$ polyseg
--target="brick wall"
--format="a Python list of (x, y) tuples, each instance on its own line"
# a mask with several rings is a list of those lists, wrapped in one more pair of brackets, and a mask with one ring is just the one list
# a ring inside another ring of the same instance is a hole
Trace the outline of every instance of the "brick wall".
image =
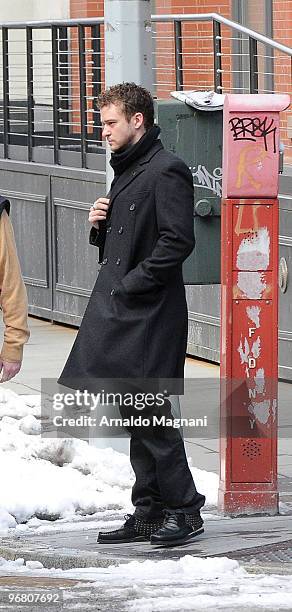
[(290, 0), (273, 0), (273, 18), (274, 38), (280, 42), (288, 46), (292, 47), (292, 4)]
[[(78, 40), (77, 29), (72, 31), (70, 47), (71, 45), (71, 51), (77, 55), (72, 55), (72, 67), (71, 71), (72, 79), (72, 97), (73, 97), (71, 117), (75, 132), (80, 132), (80, 107), (78, 98), (80, 93), (79, 82)], [(77, 18), (103, 17), (104, 9), (104, 4), (103, 0), (70, 0), (70, 16), (72, 19)], [(91, 123), (94, 117), (93, 112), (93, 102), (91, 98), (93, 94), (92, 77), (92, 57), (87, 51), (86, 56), (86, 65), (87, 77), (86, 81), (87, 103), (87, 119), (88, 123), (87, 130), (88, 134), (92, 133)], [(103, 26), (101, 29), (101, 45), (102, 73), (101, 78), (103, 88), (104, 85), (104, 61)], [(85, 49), (92, 48), (91, 32), (91, 28), (86, 28), (85, 33), (86, 37), (85, 42)]]
[(70, 0), (70, 10), (71, 18), (94, 17), (102, 17), (104, 9), (104, 4), (103, 0)]
[[(182, 43), (184, 78), (184, 88), (201, 90), (213, 88), (214, 77), (213, 72), (213, 53), (212, 24), (207, 22), (198, 22), (196, 23), (185, 23), (182, 27)], [(156, 63), (158, 67), (156, 71), (156, 80), (157, 85), (156, 93), (158, 97), (167, 97), (170, 91), (175, 88), (175, 71), (174, 48), (171, 25), (165, 24), (155, 24), (157, 32)], [(189, 14), (218, 12), (228, 17), (231, 10), (231, 0), (220, 0), (220, 6), (213, 0), (156, 0), (156, 13), (161, 14), (166, 13)], [(230, 86), (230, 41), (226, 40), (223, 44), (222, 50), (225, 56), (223, 63), (225, 85)]]
[[(274, 0), (273, 7), (273, 38), (278, 41), (292, 48), (292, 1)], [(275, 91), (283, 93), (288, 93), (292, 96), (291, 77), (291, 59), (282, 53), (275, 52)], [(289, 160), (292, 164), (292, 139), (286, 136), (288, 115), (292, 120), (292, 114), (291, 110), (287, 113), (282, 113), (281, 118), (281, 139), (285, 144), (285, 160)]]

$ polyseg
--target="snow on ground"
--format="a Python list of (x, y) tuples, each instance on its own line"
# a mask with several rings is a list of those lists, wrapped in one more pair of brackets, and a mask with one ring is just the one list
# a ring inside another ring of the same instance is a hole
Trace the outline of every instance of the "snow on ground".
[(7, 416), (16, 417), (20, 418), (29, 415), (40, 416), (41, 412), (41, 395), (19, 395), (12, 391), (7, 389), (1, 389), (0, 394), (0, 417)]
[[(97, 449), (80, 440), (40, 438), (40, 422), (35, 417), (40, 415), (39, 396), (19, 396), (9, 391), (1, 391), (0, 396), (0, 522), (0, 532), (13, 533), (27, 529), (41, 531), (53, 529), (75, 529), (107, 526), (115, 528), (124, 513), (132, 510), (130, 503), (130, 491), (133, 481), (133, 473), (127, 456), (109, 449)], [(60, 577), (91, 581), (91, 587), (97, 589), (97, 596), (109, 601), (121, 602), (120, 609), (132, 612), (144, 612), (220, 610), (291, 610), (292, 590), (291, 576), (263, 575), (251, 575), (235, 561), (227, 558), (203, 558), (186, 555), (178, 560), (146, 561), (142, 562), (136, 561), (106, 568), (77, 568), (65, 571), (58, 569), (45, 569), (40, 562), (22, 560), (10, 561), (0, 558), (0, 576), (16, 575)], [(219, 518), (211, 511), (217, 501), (218, 475), (191, 467), (198, 488), (207, 498), (205, 518), (212, 519)]]
[(131, 612), (194, 611), (209, 610), (274, 610), (291, 610), (292, 588), (291, 576), (250, 574), (235, 561), (227, 558), (202, 558), (186, 555), (178, 560), (148, 561), (141, 562), (135, 561), (106, 568), (77, 568), (65, 571), (57, 569), (45, 569), (39, 562), (27, 561), (25, 566), (23, 559), (8, 561), (0, 557), (0, 576), (16, 575), (21, 576), (48, 576), (52, 578), (67, 578), (92, 581), (91, 587), (96, 588), (100, 606), (104, 600), (116, 602), (121, 610), (127, 610)]
[[(19, 396), (10, 390), (1, 390), (0, 395), (0, 503), (0, 532), (7, 532), (12, 528), (21, 531), (28, 529), (49, 530), (52, 526), (63, 529), (79, 528), (83, 518), (91, 517), (91, 522), (83, 526), (103, 528), (105, 520), (108, 528), (115, 527), (124, 514), (133, 510), (130, 499), (134, 476), (127, 456), (110, 448), (98, 449), (81, 440), (45, 438), (40, 436), (40, 421), (35, 417), (40, 415), (40, 396)], [(191, 467), (198, 490), (207, 496), (205, 510), (217, 504), (218, 477), (216, 474)]]

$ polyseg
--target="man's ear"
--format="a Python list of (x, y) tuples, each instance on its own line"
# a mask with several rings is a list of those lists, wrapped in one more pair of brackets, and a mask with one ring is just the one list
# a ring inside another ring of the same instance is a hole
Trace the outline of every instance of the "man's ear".
[(134, 118), (134, 126), (137, 130), (138, 129), (143, 125), (144, 121), (144, 117), (142, 113), (138, 112), (139, 113), (135, 113)]

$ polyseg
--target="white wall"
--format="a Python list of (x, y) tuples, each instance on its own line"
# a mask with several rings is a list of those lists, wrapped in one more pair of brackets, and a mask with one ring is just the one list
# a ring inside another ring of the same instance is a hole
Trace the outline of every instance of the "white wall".
[[(19, 22), (26, 21), (33, 21), (57, 19), (69, 19), (70, 0), (0, 0), (0, 23), (15, 21)], [(41, 30), (33, 33), (33, 50), (35, 54), (34, 61), (34, 98), (38, 104), (51, 104), (52, 100), (52, 77), (50, 64), (51, 60), (51, 39), (49, 30)], [(25, 30), (9, 30), (9, 69), (11, 82), (10, 83), (10, 100), (25, 100), (27, 95), (26, 84), (26, 53)], [(0, 79), (0, 95), (2, 98), (2, 79)], [(0, 52), (0, 68), (2, 61), (2, 55)]]
[(69, 0), (0, 0), (0, 22), (7, 21), (18, 21), (37, 20), (69, 18)]
[(0, 22), (11, 21), (25, 21), (32, 18), (33, 12), (33, 8), (34, 0), (1, 0), (0, 5)]
[(65, 19), (69, 18), (70, 6), (70, 0), (33, 0), (33, 7), (34, 19), (40, 20), (45, 19)]

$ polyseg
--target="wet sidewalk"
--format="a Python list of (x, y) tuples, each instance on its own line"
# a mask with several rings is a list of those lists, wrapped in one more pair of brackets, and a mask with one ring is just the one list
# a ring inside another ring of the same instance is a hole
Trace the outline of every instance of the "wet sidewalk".
[(262, 516), (230, 518), (208, 513), (203, 514), (205, 521), (205, 533), (199, 536), (192, 544), (170, 548), (154, 546), (147, 543), (136, 543), (116, 545), (102, 545), (96, 543), (97, 533), (96, 528), (90, 528), (90, 520), (79, 530), (41, 534), (36, 533), (5, 537), (0, 542), (0, 557), (10, 560), (21, 558), (40, 562), (48, 568), (106, 567), (135, 560), (142, 561), (149, 559), (158, 561), (168, 559), (176, 560), (185, 555), (191, 555), (201, 557), (212, 557), (225, 556), (237, 560), (251, 571), (260, 571), (280, 573), (292, 573), (292, 508), (291, 513), (274, 517)]

